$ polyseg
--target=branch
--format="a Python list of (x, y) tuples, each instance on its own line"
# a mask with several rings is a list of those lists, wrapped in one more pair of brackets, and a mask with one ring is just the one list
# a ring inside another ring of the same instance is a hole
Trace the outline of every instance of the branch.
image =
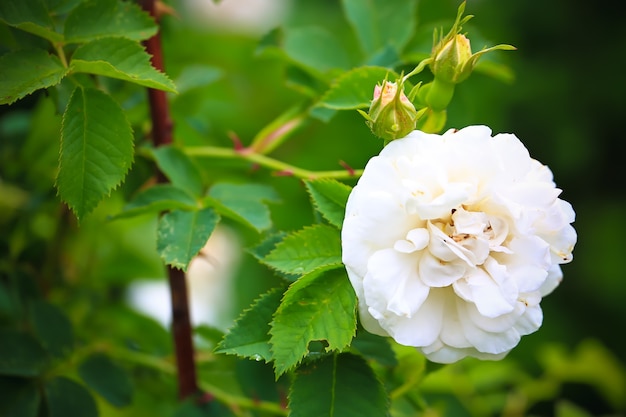
[(359, 178), (364, 170), (355, 170), (348, 167), (343, 162), (344, 170), (314, 171), (300, 168), (261, 154), (250, 152), (250, 148), (238, 149), (234, 149), (219, 147), (203, 146), (201, 147), (186, 147), (182, 149), (187, 155), (197, 157), (211, 157), (227, 159), (239, 159), (251, 162), (275, 171), (275, 175), (293, 176), (302, 179), (309, 179), (309, 180), (322, 178), (345, 179)]
[[(189, 308), (186, 279), (184, 272), (168, 265), (167, 269), (170, 289), (172, 312), (172, 329), (174, 341), (178, 376), (179, 396), (182, 400), (198, 392), (198, 387), (192, 337), (192, 332)], [(172, 143), (172, 130), (173, 124), (169, 112), (167, 97), (164, 91), (148, 89), (148, 93), (152, 124), (152, 137), (155, 147)], [(146, 50), (152, 57), (152, 65), (161, 72), (164, 68), (160, 32), (145, 42)], [(142, 7), (147, 11), (158, 21), (155, 0), (142, 0)], [(162, 172), (157, 171), (157, 178), (160, 183), (169, 182)]]

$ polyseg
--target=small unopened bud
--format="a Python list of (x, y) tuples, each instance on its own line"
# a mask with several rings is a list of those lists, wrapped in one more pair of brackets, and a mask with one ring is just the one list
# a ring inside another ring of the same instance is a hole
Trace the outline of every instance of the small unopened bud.
[(404, 87), (402, 79), (396, 82), (383, 81), (382, 85), (376, 85), (374, 91), (373, 99), (367, 114), (361, 111), (360, 112), (367, 120), (367, 124), (375, 135), (388, 141), (405, 137), (409, 133), (415, 129), (418, 117), (418, 113), (414, 106), (404, 93)]
[(449, 33), (443, 38), (440, 32), (435, 31), (435, 40), (432, 51), (431, 58), (432, 60), (430, 66), (435, 78), (441, 82), (455, 84), (459, 83), (468, 78), (482, 55), (488, 52), (496, 50), (515, 50), (516, 48), (510, 45), (499, 45), (489, 48), (485, 48), (473, 54), (471, 50), (470, 40), (464, 35), (460, 33), (463, 24), (473, 17), (471, 15), (463, 17), (465, 7), (465, 3), (462, 3), (458, 10), (456, 19)]
[(442, 81), (456, 84), (466, 79), (470, 74), (473, 68), (471, 64), (472, 55), (470, 43), (469, 39), (461, 34), (456, 34), (436, 52), (433, 62), (431, 66), (433, 74)]

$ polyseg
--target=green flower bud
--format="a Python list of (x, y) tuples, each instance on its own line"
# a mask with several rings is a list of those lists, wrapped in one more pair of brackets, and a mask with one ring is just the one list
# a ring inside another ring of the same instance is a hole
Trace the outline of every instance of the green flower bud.
[(449, 83), (458, 83), (466, 79), (470, 74), (473, 68), (472, 61), (472, 53), (469, 39), (460, 34), (456, 34), (445, 44), (441, 46), (434, 56), (434, 60), (431, 66), (432, 71), (436, 78)]
[(485, 48), (476, 53), (472, 54), (470, 40), (464, 35), (460, 33), (463, 24), (474, 16), (463, 16), (465, 4), (463, 2), (459, 8), (455, 22), (449, 33), (445, 37), (441, 37), (441, 33), (435, 32), (435, 39), (431, 56), (432, 60), (430, 64), (431, 69), (436, 79), (445, 83), (457, 84), (468, 78), (482, 55), (493, 50), (515, 50), (516, 48), (510, 45), (499, 45), (489, 48)]
[(403, 79), (396, 82), (383, 81), (382, 85), (376, 85), (374, 92), (373, 99), (367, 114), (361, 111), (360, 112), (367, 120), (367, 124), (375, 135), (382, 138), (387, 141), (405, 137), (409, 133), (415, 129), (418, 117), (418, 113), (414, 106), (404, 93)]

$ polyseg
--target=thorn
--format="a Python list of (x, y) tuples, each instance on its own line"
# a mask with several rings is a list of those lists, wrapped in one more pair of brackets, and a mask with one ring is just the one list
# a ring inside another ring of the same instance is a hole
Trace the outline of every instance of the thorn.
[(166, 15), (170, 15), (180, 20), (180, 16), (175, 9), (170, 6), (159, 0), (160, 1), (156, 1), (155, 8), (155, 15), (159, 21), (161, 17)]
[(343, 160), (340, 160), (339, 163), (351, 176), (354, 176), (355, 174), (355, 170)]
[(197, 400), (197, 402), (199, 405), (203, 405), (213, 401), (214, 397), (213, 395), (207, 392), (206, 392), (201, 393), (201, 394)]
[(235, 151), (239, 152), (243, 152), (246, 148), (242, 144), (241, 140), (235, 132), (231, 131), (230, 130), (227, 134), (233, 143)]

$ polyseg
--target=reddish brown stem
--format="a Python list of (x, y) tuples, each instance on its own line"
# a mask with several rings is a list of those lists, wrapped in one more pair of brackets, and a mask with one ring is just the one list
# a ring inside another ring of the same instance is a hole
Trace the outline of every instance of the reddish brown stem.
[[(185, 274), (181, 270), (167, 266), (171, 296), (172, 316), (172, 327), (178, 375), (179, 397), (183, 399), (198, 392), (198, 388), (192, 336), (192, 330), (189, 309), (188, 294)], [(170, 115), (166, 93), (160, 90), (148, 89), (148, 94), (152, 124), (152, 138), (155, 146), (167, 145), (172, 143), (172, 131), (173, 125)], [(157, 34), (145, 42), (146, 51), (152, 56), (152, 63), (155, 68), (161, 71), (164, 69), (160, 33)], [(155, 0), (142, 0), (142, 7), (147, 11), (158, 21)], [(168, 182), (167, 178), (158, 170), (157, 175), (159, 183)]]

